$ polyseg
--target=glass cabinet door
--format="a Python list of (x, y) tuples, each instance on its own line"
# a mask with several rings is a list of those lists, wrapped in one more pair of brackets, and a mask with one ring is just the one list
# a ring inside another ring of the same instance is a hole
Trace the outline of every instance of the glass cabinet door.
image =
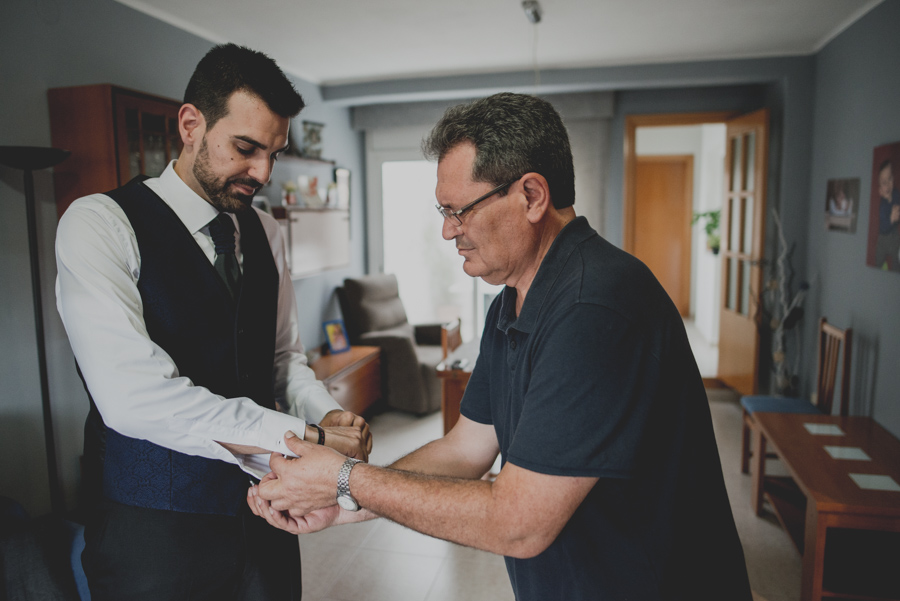
[(117, 131), (119, 184), (123, 185), (138, 175), (159, 176), (171, 160), (176, 159), (181, 149), (181, 142), (177, 124), (177, 117), (180, 103), (133, 94), (118, 89), (113, 98), (116, 114)]

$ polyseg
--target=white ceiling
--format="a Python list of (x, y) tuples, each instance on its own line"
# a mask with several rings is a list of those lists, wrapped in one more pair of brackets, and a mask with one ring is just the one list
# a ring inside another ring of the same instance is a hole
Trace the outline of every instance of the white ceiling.
[(540, 0), (544, 17), (536, 27), (527, 20), (518, 0), (191, 0), (116, 0), (214, 42), (236, 42), (268, 53), (287, 71), (317, 84), (336, 84), (413, 77), (532, 70), (537, 36), (536, 57), (540, 69), (606, 66), (666, 62), (812, 54), (882, 0)]

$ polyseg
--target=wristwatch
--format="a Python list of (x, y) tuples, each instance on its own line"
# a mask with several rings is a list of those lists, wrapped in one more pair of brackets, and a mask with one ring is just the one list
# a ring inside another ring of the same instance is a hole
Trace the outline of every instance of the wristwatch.
[(350, 473), (354, 465), (361, 460), (351, 458), (347, 458), (341, 467), (338, 475), (337, 494), (337, 503), (342, 509), (350, 511), (359, 511), (359, 505), (350, 493), (349, 482)]

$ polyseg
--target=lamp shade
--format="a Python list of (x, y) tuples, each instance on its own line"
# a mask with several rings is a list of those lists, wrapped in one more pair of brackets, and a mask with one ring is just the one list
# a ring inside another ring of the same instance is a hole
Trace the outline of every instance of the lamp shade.
[(61, 162), (70, 155), (71, 151), (54, 148), (25, 146), (0, 146), (0, 164), (23, 170), (36, 170), (51, 167)]

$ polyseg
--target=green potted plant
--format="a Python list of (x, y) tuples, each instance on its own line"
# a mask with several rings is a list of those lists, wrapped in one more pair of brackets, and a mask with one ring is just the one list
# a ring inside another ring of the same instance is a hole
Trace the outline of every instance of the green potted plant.
[(714, 210), (703, 212), (693, 212), (692, 225), (696, 224), (701, 218), (705, 220), (704, 230), (707, 236), (707, 248), (714, 254), (718, 254), (720, 247), (719, 222), (720, 220), (720, 210)]

